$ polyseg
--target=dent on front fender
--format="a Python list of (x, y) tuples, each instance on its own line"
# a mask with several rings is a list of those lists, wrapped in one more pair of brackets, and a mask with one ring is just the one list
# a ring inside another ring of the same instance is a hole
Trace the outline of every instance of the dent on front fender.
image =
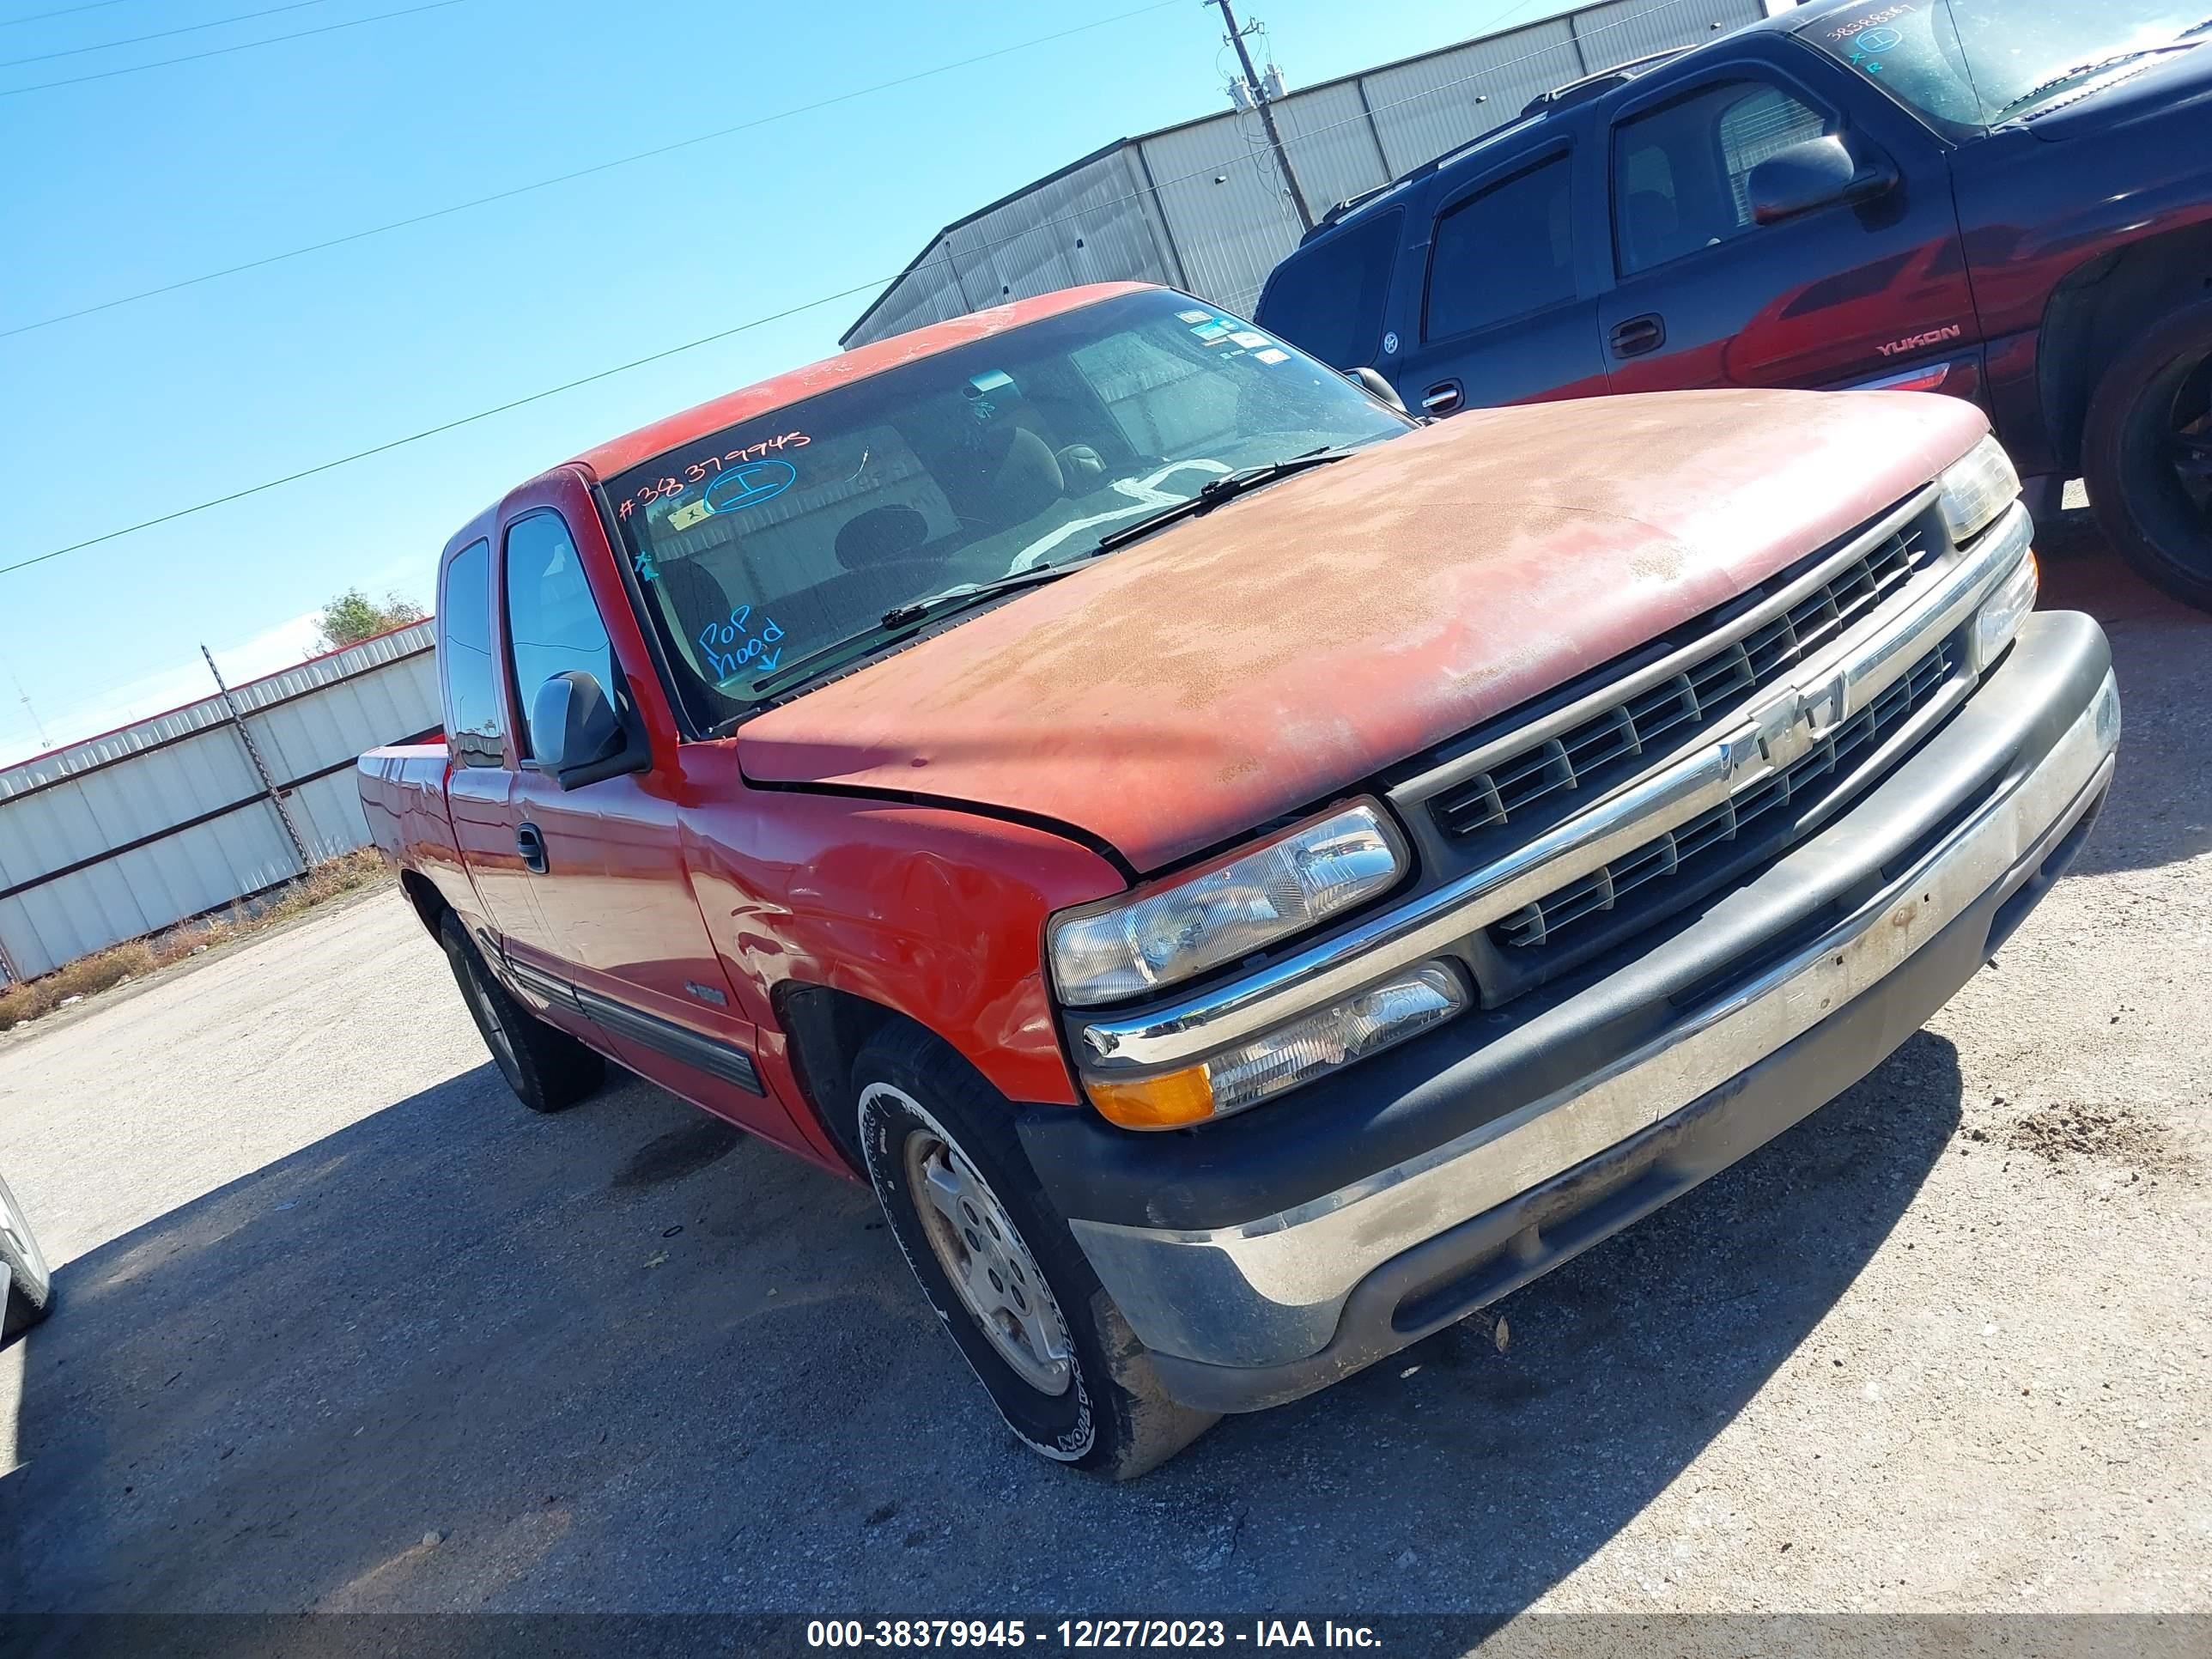
[(1055, 910), (1121, 891), (1127, 884), (1102, 855), (1048, 831), (953, 810), (797, 791), (751, 789), (736, 776), (734, 760), (717, 756), (727, 775), (702, 785), (687, 815), (687, 864), (709, 933), (755, 1022), (774, 1030), (773, 994), (791, 981), (845, 991), (917, 1022), (957, 1049), (1010, 1100), (1073, 1105), (1080, 1098), (1060, 1043), (1042, 967), (1045, 920)]

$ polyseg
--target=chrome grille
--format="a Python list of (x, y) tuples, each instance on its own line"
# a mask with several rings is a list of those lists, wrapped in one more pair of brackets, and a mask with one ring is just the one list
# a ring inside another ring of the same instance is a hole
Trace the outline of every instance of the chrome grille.
[(1511, 823), (1558, 792), (1608, 788), (1632, 774), (1638, 757), (1664, 750), (1705, 725), (1734, 712), (1751, 696), (1862, 621), (1905, 585), (1926, 556), (1924, 538), (1917, 529), (1889, 538), (1777, 617), (1742, 638), (1719, 647), (1678, 675), (1595, 715), (1557, 737), (1513, 755), (1430, 804), (1445, 835), (1459, 838)]
[(1713, 849), (1741, 838), (1759, 820), (1778, 807), (1809, 805), (1850, 779), (1861, 763), (1953, 677), (1956, 656), (1948, 642), (1927, 654), (1869, 706), (1841, 724), (1792, 764), (1692, 820), (1532, 902), (1494, 925), (1492, 934), (1501, 945), (1523, 948), (1556, 943), (1562, 932), (1581, 919), (1619, 907), (1628, 895), (1654, 879), (1696, 871)]

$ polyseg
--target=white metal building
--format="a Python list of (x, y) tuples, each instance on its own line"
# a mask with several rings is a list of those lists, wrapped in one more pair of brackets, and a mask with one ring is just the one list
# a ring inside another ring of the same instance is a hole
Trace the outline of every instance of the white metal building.
[(355, 758), (367, 748), (427, 737), (442, 723), (430, 623), (410, 626), (107, 734), (0, 769), (0, 977), (33, 978), (81, 956), (215, 909), (298, 877), (307, 865), (368, 844), (354, 773)]
[[(1296, 245), (1303, 230), (1256, 113), (1229, 111), (1109, 144), (944, 228), (841, 338), (849, 348), (989, 306), (1085, 283), (1129, 279), (1171, 284), (1234, 312), (1249, 313), (1271, 268)], [(1299, 89), (1272, 103), (1289, 160), (1314, 214), (1382, 184), (1512, 119), (1537, 94), (1634, 59), (1705, 40), (1768, 14), (1766, 0), (1605, 0), (1604, 3)]]

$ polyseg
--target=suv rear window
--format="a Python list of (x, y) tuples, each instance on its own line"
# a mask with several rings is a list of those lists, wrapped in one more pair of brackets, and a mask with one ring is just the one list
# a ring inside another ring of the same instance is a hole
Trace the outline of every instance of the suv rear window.
[(1402, 210), (1394, 210), (1353, 225), (1292, 254), (1276, 270), (1260, 301), (1256, 317), (1262, 325), (1340, 370), (1371, 364), (1376, 354), (1395, 255), (1401, 238)]
[(1571, 158), (1562, 153), (1448, 210), (1434, 229), (1424, 337), (1439, 340), (1522, 315), (1575, 297), (1571, 203)]

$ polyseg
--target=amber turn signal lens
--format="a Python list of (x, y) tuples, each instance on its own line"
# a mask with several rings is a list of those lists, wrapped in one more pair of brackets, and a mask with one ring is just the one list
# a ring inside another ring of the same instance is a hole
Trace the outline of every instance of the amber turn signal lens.
[(1206, 1070), (1202, 1065), (1131, 1082), (1112, 1083), (1088, 1081), (1085, 1085), (1091, 1099), (1103, 1115), (1121, 1127), (1140, 1129), (1170, 1128), (1205, 1121), (1214, 1115), (1214, 1100)]

